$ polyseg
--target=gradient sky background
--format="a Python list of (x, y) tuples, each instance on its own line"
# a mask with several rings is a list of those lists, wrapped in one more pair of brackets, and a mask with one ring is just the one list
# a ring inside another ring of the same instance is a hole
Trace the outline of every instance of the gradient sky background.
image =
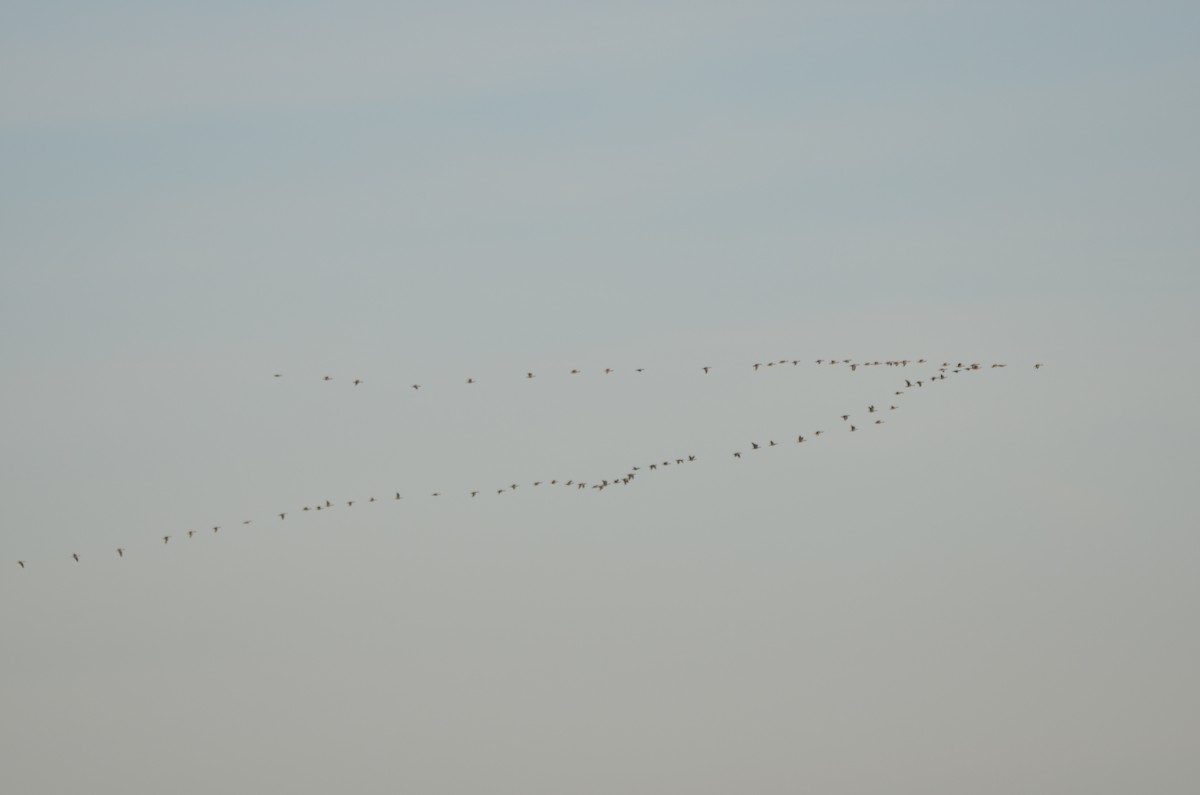
[[(1200, 778), (1200, 547), (1195, 499), (1200, 182), (1200, 9), (1193, 3), (272, 3), (2, 3), (0, 21), (0, 791), (18, 793), (734, 793), (1193, 793)], [(799, 367), (753, 374), (753, 360), (828, 357), (998, 360), (1011, 364), (908, 396), (884, 426), (850, 436), (835, 415), (889, 400), (898, 372)], [(604, 494), (493, 492), (513, 480), (612, 477), (634, 464), (694, 452), (700, 461)], [(407, 500), (279, 521), (273, 514), (318, 501), (389, 495), (399, 488)], [(831, 436), (734, 462), (728, 451), (820, 428)]]

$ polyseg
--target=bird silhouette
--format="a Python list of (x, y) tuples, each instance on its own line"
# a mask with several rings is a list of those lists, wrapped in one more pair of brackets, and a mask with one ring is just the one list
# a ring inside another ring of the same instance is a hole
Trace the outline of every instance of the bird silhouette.
[(326, 375), (325, 377), (324, 375), (323, 381), (329, 381), (333, 380), (330, 376)]
[(195, 531), (193, 530), (188, 530), (186, 534), (189, 539), (193, 537), (195, 535)]
[(414, 390), (418, 390), (420, 389), (420, 385), (418, 384), (413, 384), (411, 388)]
[(170, 537), (171, 536), (167, 535), (163, 536), (163, 540), (164, 544), (168, 544)]
[(706, 366), (702, 368), (702, 369), (705, 374), (708, 374), (711, 368), (710, 366)]
[(286, 512), (282, 512), (278, 514), (281, 520), (284, 520), (286, 516)]
[(466, 382), (467, 384), (471, 384), (475, 383), (474, 379), (469, 377)]
[(72, 553), (72, 558), (78, 563), (80, 559), (77, 553)]
[(356, 379), (353, 381), (353, 385), (358, 386), (356, 385), (360, 385), (363, 381), (360, 379)]
[(20, 568), (24, 569), (26, 566), (25, 562), (22, 560), (18, 560), (17, 563), (18, 564)]
[(531, 372), (527, 372), (526, 378), (528, 379), (532, 379), (536, 376)]

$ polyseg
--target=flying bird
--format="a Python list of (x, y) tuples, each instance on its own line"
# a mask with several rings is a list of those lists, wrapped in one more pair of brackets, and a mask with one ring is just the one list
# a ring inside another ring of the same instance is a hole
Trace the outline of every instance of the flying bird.
[(163, 536), (163, 538), (164, 544), (168, 544), (170, 536), (166, 535), (167, 536)]
[(279, 516), (281, 520), (284, 520), (286, 516), (286, 512), (280, 512)]
[(708, 374), (711, 368), (710, 366), (706, 366), (702, 368), (704, 373)]
[(356, 386), (362, 383), (362, 379), (355, 379), (352, 384)]
[(413, 384), (412, 387), (413, 390), (418, 390), (420, 389), (420, 385), (418, 384)]
[(21, 560), (18, 560), (17, 563), (20, 567), (20, 568), (24, 569), (25, 567), (25, 562)]
[(72, 558), (78, 563), (80, 559), (77, 553), (72, 553)]

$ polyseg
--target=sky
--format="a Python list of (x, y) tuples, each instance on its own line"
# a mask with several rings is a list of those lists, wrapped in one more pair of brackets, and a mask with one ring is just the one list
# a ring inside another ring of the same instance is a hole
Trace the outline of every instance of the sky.
[[(27, 793), (295, 792), (728, 793), (1191, 792), (1199, 775), (1200, 665), (1195, 416), (1200, 183), (1200, 9), (1187, 2), (140, 3), (0, 3), (0, 790)], [(818, 367), (827, 358), (983, 362), (984, 370), (894, 397), (908, 369)], [(536, 479), (598, 480), (690, 454), (698, 458), (600, 492), (531, 486)], [(883, 424), (848, 433), (839, 416), (895, 402)], [(299, 511), (326, 499), (340, 504), (327, 515)], [(755, 372), (752, 362), (801, 361)]]

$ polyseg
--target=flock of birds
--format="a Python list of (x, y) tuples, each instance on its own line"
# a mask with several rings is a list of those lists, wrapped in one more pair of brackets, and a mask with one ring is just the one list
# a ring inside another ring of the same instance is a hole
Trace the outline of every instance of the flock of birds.
[[(523, 484), (532, 488), (567, 488), (587, 493), (604, 491), (617, 486), (628, 487), (639, 477), (672, 466), (681, 466), (699, 461), (696, 455), (688, 453), (668, 456), (663, 459), (633, 466), (611, 477), (586, 481), (573, 478), (537, 480), (527, 484), (513, 482), (495, 489), (494, 494), (500, 496), (517, 491)], [(956, 362), (943, 361), (931, 375), (903, 377), (903, 388), (897, 383), (891, 398), (898, 398), (912, 391), (935, 385), (951, 376), (1007, 367), (1005, 363)], [(864, 406), (863, 414), (841, 413), (839, 426), (844, 432), (857, 433), (861, 428), (883, 425), (885, 413), (898, 410), (899, 406), (889, 400), (885, 408), (883, 403)], [(398, 490), (392, 497), (342, 500), (338, 502), (324, 499), (297, 509), (276, 512), (279, 521), (285, 521), (292, 513), (326, 512), (342, 505), (352, 509), (356, 504), (373, 504), (387, 501), (398, 502), (405, 499)], [(863, 361), (831, 358), (813, 360), (817, 366), (843, 366), (853, 372), (860, 368), (877, 367), (905, 368), (929, 364), (925, 358)], [(742, 449), (730, 451), (734, 460), (742, 459), (743, 455), (781, 446), (774, 438), (763, 441), (750, 441)], [(780, 359), (754, 363), (752, 367), (755, 372), (768, 368), (801, 365), (802, 359)], [(793, 444), (803, 444), (827, 434), (825, 428), (810, 431), (809, 436), (798, 433)], [(458, 495), (473, 499), (490, 492), (480, 488), (462, 490)], [(199, 531), (189, 528), (181, 533), (184, 538), (193, 539)], [(113, 554), (122, 559), (126, 556), (126, 547), (115, 547)], [(161, 544), (168, 544), (177, 536), (166, 534), (161, 537)], [(452, 493), (439, 491), (430, 493), (430, 498), (440, 498)], [(20, 558), (15, 564), (22, 570), (27, 569), (28, 561)], [(350, 382), (354, 387), (363, 384), (364, 378), (355, 378)], [(714, 369), (711, 365), (699, 368), (705, 376)], [(83, 559), (74, 551), (69, 558), (78, 563)], [(525, 372), (525, 380), (531, 380), (538, 376), (532, 372)], [(603, 368), (602, 373), (607, 376), (617, 371), (612, 368)], [(220, 533), (222, 526), (211, 526), (211, 534)], [(241, 520), (241, 526), (252, 525), (254, 519)], [(320, 381), (333, 382), (333, 377), (325, 374)], [(572, 368), (568, 375), (580, 375), (581, 370)], [(467, 377), (466, 384), (476, 384), (474, 377)], [(642, 373), (646, 368), (633, 368), (633, 373)], [(412, 384), (412, 390), (421, 390), (421, 384)], [(1037, 363), (1032, 366), (1040, 370), (1045, 364)], [(284, 374), (274, 373), (273, 378), (281, 378)]]

